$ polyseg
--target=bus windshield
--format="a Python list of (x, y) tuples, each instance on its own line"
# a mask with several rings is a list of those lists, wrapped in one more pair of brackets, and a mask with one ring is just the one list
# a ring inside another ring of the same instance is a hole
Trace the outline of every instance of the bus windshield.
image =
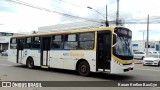
[(130, 37), (126, 37), (121, 35), (117, 35), (117, 40), (116, 41), (117, 43), (114, 48), (115, 51), (114, 51), (116, 55), (127, 56), (131, 56), (132, 54), (130, 46), (131, 40), (131, 38)]

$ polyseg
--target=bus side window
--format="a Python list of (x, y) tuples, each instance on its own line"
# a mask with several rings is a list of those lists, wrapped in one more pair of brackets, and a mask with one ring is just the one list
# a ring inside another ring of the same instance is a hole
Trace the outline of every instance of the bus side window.
[(10, 49), (16, 49), (17, 45), (17, 39), (15, 38), (11, 38), (10, 43)]
[(65, 35), (64, 48), (65, 49), (77, 49), (78, 48), (78, 44), (77, 35), (75, 34), (68, 34), (70, 35)]
[(55, 35), (53, 36), (52, 37), (52, 43), (51, 48), (54, 49), (62, 49), (63, 47), (63, 36), (61, 35)]
[(40, 49), (40, 37), (33, 37), (32, 45), (32, 49)]
[(79, 36), (79, 49), (85, 49), (86, 50), (95, 48), (94, 47), (94, 33), (92, 32), (89, 32), (85, 33), (80, 33)]
[(31, 49), (31, 43), (32, 45), (31, 41), (31, 37), (27, 37), (25, 41), (25, 49)]

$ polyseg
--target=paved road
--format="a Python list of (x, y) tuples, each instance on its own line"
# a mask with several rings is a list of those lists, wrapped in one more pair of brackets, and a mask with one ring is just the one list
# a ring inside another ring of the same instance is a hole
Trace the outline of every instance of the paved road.
[[(140, 64), (136, 64), (135, 66), (135, 70), (131, 72), (127, 73), (120, 74), (114, 75), (99, 73), (92, 73), (90, 77), (86, 77), (78, 76), (75, 72), (67, 70), (51, 69), (42, 69), (37, 67), (36, 69), (29, 69), (24, 66), (16, 64), (9, 62), (6, 59), (8, 58), (5, 56), (0, 56), (0, 80), (3, 81), (160, 81), (160, 67), (147, 66), (143, 66)], [(89, 87), (91, 88), (84, 87), (81, 87), (75, 89), (85, 89), (99, 90), (106, 89), (105, 87)], [(159, 90), (160, 88), (144, 88), (144, 87), (140, 89), (143, 90)], [(44, 88), (23, 88), (23, 89), (30, 90), (40, 90)], [(76, 88), (72, 87), (64, 88), (65, 87), (54, 88), (55, 89), (66, 89), (71, 90), (69, 89), (74, 89)], [(115, 87), (116, 88), (106, 87), (109, 89), (115, 90), (119, 90), (119, 88)], [(130, 88), (122, 88), (121, 86), (120, 90), (127, 90)], [(46, 89), (50, 90), (54, 89), (52, 88), (46, 88)], [(5, 89), (8, 90), (8, 88), (3, 88), (3, 90)], [(16, 88), (21, 90), (22, 88)], [(1, 87), (0, 90), (2, 89)], [(132, 88), (134, 90), (135, 88), (134, 89)]]

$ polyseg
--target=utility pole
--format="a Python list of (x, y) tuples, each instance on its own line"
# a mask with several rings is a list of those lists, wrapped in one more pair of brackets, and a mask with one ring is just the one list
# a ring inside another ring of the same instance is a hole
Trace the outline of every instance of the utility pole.
[(116, 20), (116, 24), (118, 27), (119, 23), (119, 0), (117, 0), (117, 7)]
[(106, 27), (110, 25), (109, 24), (107, 14), (108, 14), (107, 11), (107, 4), (106, 6)]
[(146, 55), (148, 55), (148, 49), (149, 37), (149, 15), (148, 13), (147, 22), (147, 36), (146, 49)]

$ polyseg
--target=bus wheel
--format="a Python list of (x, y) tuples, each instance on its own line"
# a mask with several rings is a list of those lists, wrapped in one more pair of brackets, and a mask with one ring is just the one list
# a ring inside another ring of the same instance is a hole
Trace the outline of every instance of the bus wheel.
[(79, 63), (78, 68), (78, 73), (82, 76), (88, 76), (90, 72), (90, 68), (88, 63), (85, 61), (83, 61)]
[(28, 58), (27, 61), (27, 63), (26, 64), (28, 68), (32, 69), (34, 66), (34, 62), (32, 58)]
[(160, 66), (160, 60), (158, 63), (158, 66)]

